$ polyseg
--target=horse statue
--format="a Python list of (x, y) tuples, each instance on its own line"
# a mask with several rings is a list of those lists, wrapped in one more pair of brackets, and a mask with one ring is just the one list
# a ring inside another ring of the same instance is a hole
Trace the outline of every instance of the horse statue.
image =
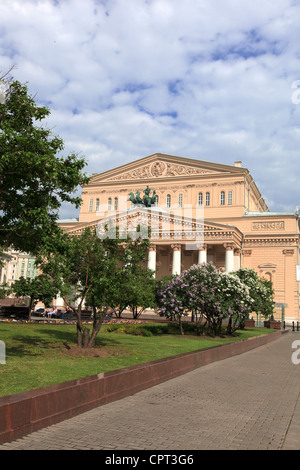
[(156, 191), (153, 191), (152, 196), (150, 196), (151, 189), (150, 189), (148, 185), (147, 186), (145, 190), (143, 190), (144, 195), (142, 199), (139, 192), (141, 191), (136, 191), (136, 195), (133, 194), (133, 192), (130, 192), (129, 195), (130, 196), (128, 200), (132, 202), (135, 206), (137, 204), (142, 205), (146, 207), (150, 207), (154, 205), (155, 205), (156, 197)]

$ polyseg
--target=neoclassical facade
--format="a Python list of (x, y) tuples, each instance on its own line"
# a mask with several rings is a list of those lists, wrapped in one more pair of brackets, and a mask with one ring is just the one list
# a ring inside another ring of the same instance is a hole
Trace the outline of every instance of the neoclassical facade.
[[(96, 226), (101, 237), (101, 228), (112, 221), (117, 226), (134, 234), (146, 227), (151, 227), (151, 245), (148, 255), (148, 265), (154, 272), (157, 278), (167, 275), (179, 273), (196, 263), (211, 262), (217, 267), (230, 272), (242, 267), (252, 268), (260, 275), (272, 281), (275, 292), (275, 302), (285, 305), (285, 318), (287, 322), (299, 321), (299, 283), (296, 278), (296, 267), (299, 261), (299, 220), (296, 213), (280, 213), (270, 212), (248, 169), (242, 167), (242, 162), (235, 162), (233, 166), (206, 162), (187, 158), (161, 154), (155, 154), (102, 173), (93, 175), (88, 185), (82, 188), (82, 204), (78, 221), (61, 221), (61, 225), (68, 233), (79, 233), (87, 226)], [(151, 189), (151, 196), (155, 190), (155, 204), (149, 209), (139, 205), (134, 205), (128, 200), (130, 192), (136, 195), (139, 191), (141, 198), (146, 187)], [(281, 309), (277, 309), (280, 316)], [(145, 229), (144, 236), (148, 233)]]

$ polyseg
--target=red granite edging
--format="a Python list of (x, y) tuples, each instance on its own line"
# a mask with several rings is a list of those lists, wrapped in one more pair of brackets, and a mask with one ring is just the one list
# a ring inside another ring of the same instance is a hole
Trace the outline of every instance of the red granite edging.
[(43, 388), (4, 397), (0, 397), (0, 444), (14, 440), (32, 432), (72, 417), (96, 407), (103, 405), (128, 396), (213, 362), (228, 358), (245, 352), (275, 340), (285, 331), (277, 331), (265, 335), (188, 353), (175, 356), (119, 370), (91, 376)]

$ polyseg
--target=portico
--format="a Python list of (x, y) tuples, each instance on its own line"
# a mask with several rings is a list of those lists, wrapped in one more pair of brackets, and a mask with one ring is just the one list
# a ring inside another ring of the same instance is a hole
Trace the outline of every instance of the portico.
[(204, 244), (203, 248), (193, 249), (189, 249), (185, 243), (157, 244), (152, 243), (148, 252), (148, 268), (154, 272), (154, 277), (160, 278), (165, 275), (177, 275), (181, 274), (183, 270), (188, 269), (191, 265), (210, 262), (221, 269), (227, 272), (231, 272), (240, 268), (240, 258), (241, 250), (236, 248), (232, 245), (222, 244), (224, 245), (212, 245)]

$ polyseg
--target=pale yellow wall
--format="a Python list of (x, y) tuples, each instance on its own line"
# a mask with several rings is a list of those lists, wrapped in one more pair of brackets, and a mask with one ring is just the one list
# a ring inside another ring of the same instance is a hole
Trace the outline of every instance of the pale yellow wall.
[[(164, 183), (156, 181), (149, 181), (148, 183), (151, 189), (156, 191), (159, 198), (159, 207), (166, 207), (167, 201), (167, 195), (171, 194), (171, 208), (178, 207), (179, 194), (183, 194), (183, 205), (190, 205), (194, 207), (198, 206), (199, 193), (202, 193), (205, 212), (205, 217), (209, 218), (220, 217), (237, 217), (243, 215), (245, 210), (245, 194), (244, 189), (245, 185), (242, 179), (230, 178), (228, 180), (218, 181), (208, 178), (205, 181), (192, 179), (184, 182), (176, 181), (168, 181)], [(129, 185), (109, 185), (105, 184), (100, 187), (92, 187), (84, 188), (82, 195), (82, 204), (79, 217), (79, 222), (86, 222), (94, 220), (102, 215), (96, 212), (96, 200), (99, 200), (100, 208), (104, 210), (106, 216), (108, 205), (108, 199), (111, 198), (112, 202), (112, 209), (114, 206), (114, 199), (118, 198), (120, 208), (121, 200), (123, 208), (132, 206), (128, 200), (129, 191), (135, 194), (138, 189), (142, 197), (146, 184), (137, 183), (133, 183)], [(221, 206), (221, 193), (223, 190), (225, 194), (225, 204)], [(206, 195), (207, 191), (210, 195), (210, 203), (208, 207), (206, 204)], [(228, 194), (230, 190), (232, 193), (232, 203), (228, 204)], [(90, 200), (93, 199), (93, 209), (90, 211)]]

